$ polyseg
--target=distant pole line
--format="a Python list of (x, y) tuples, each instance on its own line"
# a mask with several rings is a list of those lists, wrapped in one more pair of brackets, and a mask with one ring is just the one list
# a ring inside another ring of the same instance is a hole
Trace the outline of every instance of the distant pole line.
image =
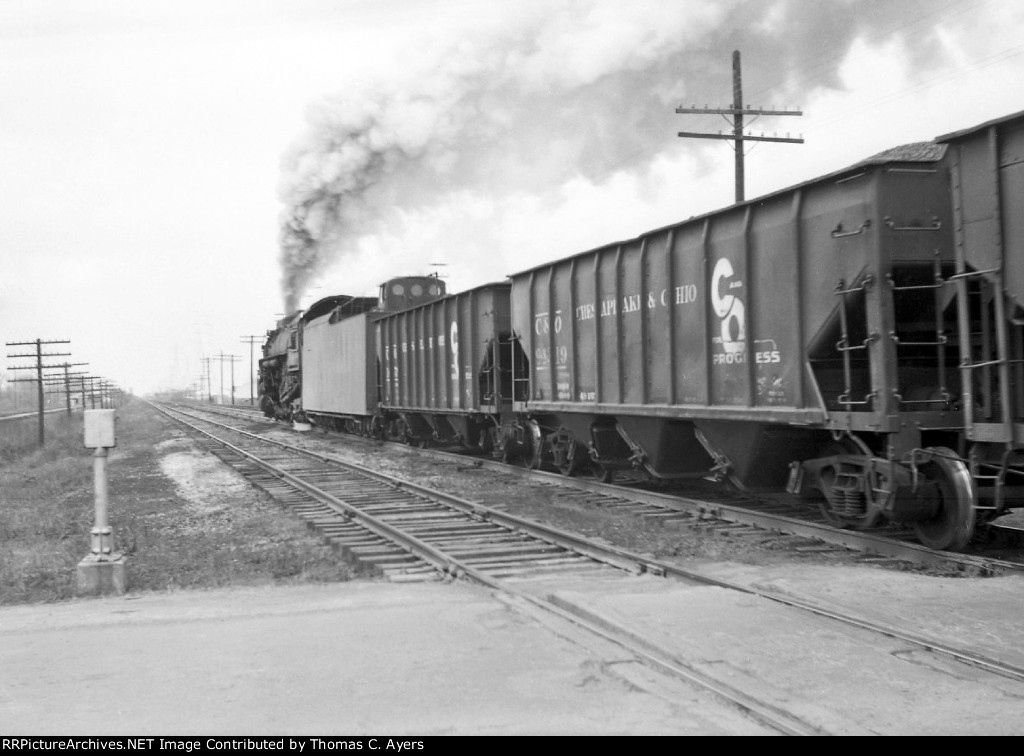
[(33, 381), (37, 382), (38, 418), (38, 444), (41, 448), (45, 444), (44, 383), (43, 370), (63, 368), (69, 363), (54, 365), (44, 365), (43, 358), (50, 357), (69, 356), (71, 353), (43, 353), (43, 345), (60, 344), (69, 344), (71, 340), (45, 340), (37, 338), (33, 341), (19, 342), (6, 342), (6, 346), (35, 346), (35, 353), (19, 354), (8, 354), (7, 358), (31, 358), (35, 360), (35, 365), (10, 367), (9, 370), (36, 370), (36, 379), (15, 379), (11, 382)]
[[(64, 363), (64, 377), (59, 377), (46, 379), (45, 383), (49, 386), (58, 385), (63, 385), (66, 403), (67, 415), (70, 417), (72, 413), (72, 381), (79, 380), (81, 376), (86, 376), (84, 372), (75, 373), (69, 372), (70, 363)], [(84, 398), (83, 396), (82, 405), (84, 410)], [(78, 363), (82, 365), (88, 363)], [(59, 392), (50, 392), (53, 393), (61, 393)]]
[(220, 403), (224, 404), (224, 362), (228, 360), (231, 364), (231, 403), (234, 404), (234, 370), (233, 368), (234, 362), (241, 358), (236, 355), (225, 354), (221, 351), (219, 355), (209, 358), (212, 360), (218, 360), (220, 363)]

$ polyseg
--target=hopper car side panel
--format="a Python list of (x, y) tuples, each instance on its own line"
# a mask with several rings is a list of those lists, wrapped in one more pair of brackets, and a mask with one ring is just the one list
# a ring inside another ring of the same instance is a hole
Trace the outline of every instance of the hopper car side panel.
[[(877, 278), (887, 269), (871, 219), (877, 215), (878, 177), (867, 171), (854, 177), (784, 193), (512, 276), (516, 328), (532, 361), (530, 411), (630, 412), (685, 417), (707, 417), (823, 424), (829, 422), (818, 382), (824, 379), (834, 409), (843, 409), (834, 401), (848, 388), (835, 347), (839, 281), (851, 289), (870, 272)], [(856, 387), (859, 402), (870, 392), (871, 375), (865, 367)], [(875, 363), (885, 364), (885, 343), (871, 346)], [(886, 399), (866, 404), (856, 411), (886, 411)], [(880, 329), (885, 315), (878, 313), (871, 324)], [(808, 339), (820, 343), (814, 355), (807, 348)], [(820, 364), (818, 378), (811, 369), (812, 357)], [(858, 316), (864, 320), (868, 309), (861, 303)]]
[(507, 354), (510, 342), (509, 284), (488, 285), (383, 317), (377, 325), (376, 336), (382, 379), (382, 409), (390, 418), (389, 433), (422, 443), (461, 439), (471, 446), (476, 444), (482, 431), (483, 415), (495, 416), (503, 409), (507, 409), (511, 394), (511, 368)]
[[(1024, 113), (1018, 113), (939, 139), (949, 145), (954, 203), (956, 208), (957, 293), (960, 340), (968, 345), (961, 370), (968, 439), (975, 442), (972, 453), (976, 464), (989, 475), (997, 476), (1001, 488), (1008, 472), (1022, 463), (1007, 452), (1024, 447), (1024, 308)], [(1001, 491), (996, 497), (996, 510), (1001, 509), (1004, 497)]]

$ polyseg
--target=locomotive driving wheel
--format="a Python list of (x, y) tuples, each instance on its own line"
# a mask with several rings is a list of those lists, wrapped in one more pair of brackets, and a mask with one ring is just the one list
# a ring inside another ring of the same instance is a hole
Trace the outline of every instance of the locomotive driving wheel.
[[(864, 480), (855, 470), (847, 471), (840, 465), (824, 468), (821, 472), (821, 482), (830, 492), (819, 501), (820, 511), (828, 523), (834, 527), (862, 530), (873, 527), (881, 515), (877, 508), (872, 507), (866, 492), (861, 490), (863, 484), (857, 485), (858, 480)], [(862, 440), (854, 436), (846, 436), (829, 444), (824, 451), (823, 457), (846, 455), (861, 455), (872, 456), (871, 452)]]
[(933, 453), (931, 461), (918, 466), (919, 472), (937, 484), (939, 501), (937, 515), (930, 520), (912, 523), (915, 533), (922, 544), (932, 549), (958, 551), (966, 547), (973, 536), (975, 524), (974, 502), (977, 496), (973, 480), (965, 463), (950, 449), (943, 447), (931, 447), (925, 450)]

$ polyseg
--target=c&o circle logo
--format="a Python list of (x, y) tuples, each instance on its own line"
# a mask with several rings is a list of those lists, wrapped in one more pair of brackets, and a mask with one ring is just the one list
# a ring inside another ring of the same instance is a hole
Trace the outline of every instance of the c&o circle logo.
[(745, 349), (745, 309), (743, 301), (730, 290), (743, 288), (742, 281), (732, 279), (735, 270), (727, 258), (719, 258), (713, 271), (711, 285), (711, 298), (714, 311), (721, 321), (720, 327), (721, 339), (725, 359), (714, 361), (727, 363), (740, 362)]

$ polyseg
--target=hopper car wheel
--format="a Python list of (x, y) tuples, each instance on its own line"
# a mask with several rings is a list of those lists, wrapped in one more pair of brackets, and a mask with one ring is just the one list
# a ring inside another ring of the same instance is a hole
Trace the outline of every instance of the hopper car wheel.
[(531, 469), (540, 469), (541, 465), (542, 455), (543, 434), (538, 423), (532, 420), (527, 422), (525, 428), (526, 446), (519, 460), (522, 466)]
[(409, 445), (411, 436), (408, 431), (407, 425), (404, 419), (399, 418), (392, 426), (390, 435), (390, 439), (398, 443)]
[(932, 519), (924, 522), (912, 523), (915, 533), (923, 545), (938, 550), (959, 551), (966, 547), (973, 535), (975, 526), (974, 502), (976, 494), (972, 478), (967, 467), (952, 450), (944, 447), (932, 447), (927, 450), (937, 453), (929, 463), (920, 466), (919, 470), (930, 479), (937, 483), (941, 498), (938, 514)]
[[(862, 517), (853, 517), (834, 511), (828, 498), (823, 498), (819, 504), (821, 512), (828, 524), (834, 527), (853, 529), (867, 529), (876, 525), (881, 514), (877, 509), (867, 513)], [(847, 436), (828, 445), (821, 456), (826, 457), (836, 455), (871, 455), (870, 451), (864, 442), (857, 437)], [(823, 482), (830, 486), (834, 481), (836, 476), (834, 472), (827, 476), (823, 474)]]

